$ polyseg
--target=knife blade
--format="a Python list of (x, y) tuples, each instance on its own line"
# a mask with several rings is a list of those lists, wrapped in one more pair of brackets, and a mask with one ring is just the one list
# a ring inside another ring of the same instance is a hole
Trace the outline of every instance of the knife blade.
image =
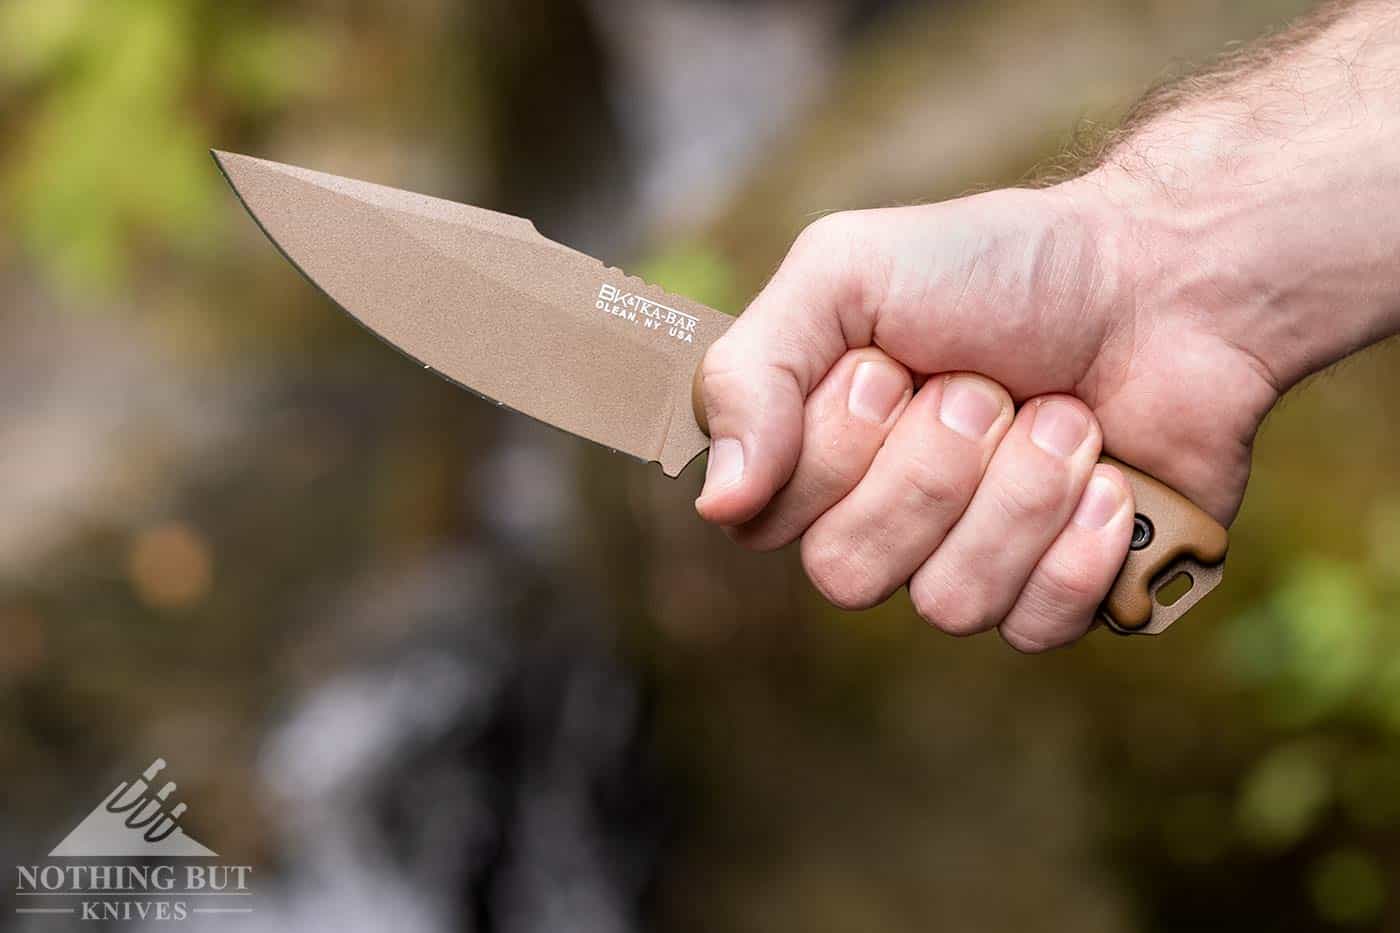
[(246, 156), (215, 151), (216, 162), (254, 219), (289, 261), (332, 300), (377, 336), (436, 373), (494, 402), (644, 461), (658, 461), (668, 477), (676, 475), (709, 444), (691, 414), (690, 377), (708, 347), (729, 327), (732, 317), (667, 292), (540, 235), (530, 221), (478, 208)]
[[(703, 408), (693, 396), (693, 378), (706, 351), (730, 326), (732, 317), (666, 291), (541, 235), (528, 219), (239, 154), (213, 151), (215, 162), (251, 216), (277, 248), (309, 281), (366, 328), (425, 367), (490, 401), (646, 462), (657, 462), (673, 478), (708, 447)], [(1228, 541), (1226, 531), (1189, 500), (1141, 472), (1115, 462), (1131, 484), (1138, 507), (1133, 548), (1099, 614), (1113, 630), (1126, 634), (1159, 634), (1219, 584)], [(1183, 573), (1191, 587), (1169, 604), (1158, 594)]]

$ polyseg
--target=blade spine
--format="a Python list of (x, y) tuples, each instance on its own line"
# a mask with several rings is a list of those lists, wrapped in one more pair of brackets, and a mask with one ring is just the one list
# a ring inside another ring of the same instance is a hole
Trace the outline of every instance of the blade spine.
[(322, 296), (359, 327), (370, 334), (377, 340), (445, 382), (499, 408), (524, 417), (570, 437), (579, 439), (603, 448), (614, 454), (620, 454), (643, 464), (660, 463), (660, 458), (650, 459), (594, 440), (576, 432), (552, 423), (493, 398), (445, 373), (437, 367), (417, 357), (371, 327), (337, 300), (309, 274), (269, 231), (244, 197), (222, 164), (215, 149), (209, 151), (221, 174), (239, 202), (264, 236), (293, 268)]

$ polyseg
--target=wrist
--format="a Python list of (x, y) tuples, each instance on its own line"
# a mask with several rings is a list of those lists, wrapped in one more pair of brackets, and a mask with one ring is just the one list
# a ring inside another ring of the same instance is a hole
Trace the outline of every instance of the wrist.
[(1250, 357), (1279, 393), (1355, 351), (1400, 332), (1400, 217), (1385, 207), (1400, 198), (1400, 182), (1377, 171), (1372, 178), (1328, 158), (1270, 165), (1267, 154), (1239, 157), (1233, 162), (1181, 167), (1169, 187), (1156, 177), (1111, 162), (1070, 184), (1125, 268), (1123, 301), (1137, 319), (1149, 318), (1151, 326), (1169, 322), (1206, 331)]

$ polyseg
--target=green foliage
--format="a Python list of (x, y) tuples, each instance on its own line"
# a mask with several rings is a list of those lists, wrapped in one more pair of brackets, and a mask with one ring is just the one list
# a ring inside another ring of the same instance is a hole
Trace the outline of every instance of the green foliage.
[(1239, 801), (1238, 820), (1243, 834), (1252, 842), (1262, 847), (1280, 849), (1295, 845), (1311, 830), (1331, 798), (1332, 787), (1325, 756), (1320, 748), (1305, 742), (1281, 746), (1260, 761), (1246, 779)]
[(700, 244), (683, 243), (672, 246), (641, 264), (636, 271), (647, 281), (715, 308), (733, 314), (740, 310), (741, 298), (733, 270), (729, 262), (717, 252)]
[(1356, 925), (1373, 923), (1379, 919), (1386, 902), (1387, 883), (1384, 874), (1373, 856), (1359, 849), (1343, 849), (1328, 854), (1315, 865), (1310, 876), (1309, 891), (1318, 913), (1333, 924)]
[(179, 113), (178, 88), (189, 71), (191, 47), (184, 40), (183, 12), (173, 5), (137, 1), (96, 5), (65, 49), (71, 57), (25, 139), (24, 150), (11, 176), (16, 219), (25, 242), (64, 280), (90, 285), (111, 283), (122, 272), (122, 241), (129, 228), (163, 232), (178, 241), (195, 232), (207, 210), (207, 166), (199, 134)]
[(1400, 733), (1400, 635), (1391, 616), (1379, 611), (1381, 584), (1356, 566), (1303, 555), (1263, 604), (1237, 618), (1225, 637), (1227, 665), (1244, 683), (1264, 689), (1270, 714), (1282, 725), (1302, 728), (1336, 716), (1360, 717), (1377, 726)]
[[(1305, 554), (1297, 557), (1263, 602), (1235, 619), (1224, 635), (1226, 665), (1234, 678), (1260, 695), (1263, 713), (1281, 733), (1281, 740), (1246, 772), (1238, 793), (1236, 815), (1240, 835), (1261, 850), (1279, 852), (1293, 849), (1322, 834), (1329, 817), (1336, 814), (1357, 830), (1377, 831), (1400, 826), (1400, 759), (1391, 749), (1400, 732), (1400, 631), (1394, 612), (1395, 567), (1382, 557), (1395, 555), (1400, 527), (1392, 510), (1379, 509), (1371, 540), (1377, 561), (1346, 563)], [(1329, 853), (1314, 865), (1307, 876), (1309, 898), (1319, 917), (1332, 924), (1351, 925), (1375, 923), (1385, 906), (1387, 883), (1374, 853), (1358, 845)]]
[(0, 6), (0, 83), (16, 85), (41, 77), (63, 60), (76, 45), (84, 27), (84, 17), (92, 5), (81, 0), (50, 0), (43, 2), (28, 0), (5, 0)]
[[(0, 192), (18, 239), (59, 287), (102, 293), (122, 284), (138, 245), (155, 245), (189, 255), (211, 242), (219, 182), (206, 153), (214, 139), (210, 115), (225, 110), (263, 112), (322, 79), (331, 58), (330, 45), (299, 29), (227, 16), (210, 0), (106, 0), (97, 4), (70, 0), (6, 0), (0, 12), (0, 89), (24, 96), (29, 114), (0, 169)], [(212, 17), (220, 24), (216, 31), (203, 28)]]
[(259, 114), (276, 109), (291, 100), (312, 96), (332, 81), (335, 64), (340, 53), (337, 36), (282, 24), (261, 22), (248, 24), (242, 31), (238, 41), (223, 43), (214, 61), (213, 68), (215, 83), (248, 111)]

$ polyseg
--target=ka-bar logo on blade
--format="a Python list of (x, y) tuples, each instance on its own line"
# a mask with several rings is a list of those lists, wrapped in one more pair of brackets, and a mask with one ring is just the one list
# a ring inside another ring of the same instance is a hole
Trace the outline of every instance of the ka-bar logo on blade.
[(136, 779), (119, 782), (85, 818), (50, 852), (46, 863), (17, 866), (16, 914), (54, 916), (97, 921), (181, 921), (197, 915), (246, 915), (254, 912), (249, 904), (252, 866), (215, 864), (218, 854), (185, 832), (180, 821), (189, 808), (174, 797), (177, 784), (158, 779), (167, 762), (158, 758)]
[(614, 318), (645, 329), (656, 331), (681, 343), (693, 343), (698, 320), (695, 316), (655, 302), (635, 293), (623, 291), (605, 282), (600, 288), (594, 307)]
[(184, 833), (178, 822), (188, 807), (182, 802), (171, 806), (170, 798), (178, 785), (169, 781), (156, 790), (156, 776), (167, 767), (164, 759), (156, 759), (137, 780), (118, 784), (104, 800), (50, 853), (50, 857), (152, 856), (161, 857), (217, 857), (216, 853)]

